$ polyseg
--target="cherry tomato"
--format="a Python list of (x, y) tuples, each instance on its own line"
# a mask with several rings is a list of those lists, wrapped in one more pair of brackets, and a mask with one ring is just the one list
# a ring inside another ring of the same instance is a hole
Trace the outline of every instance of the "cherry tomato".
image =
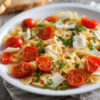
[(85, 83), (86, 77), (85, 71), (84, 73), (82, 70), (78, 69), (72, 69), (72, 70), (68, 72), (68, 80), (67, 78), (68, 85), (73, 86), (71, 87), (76, 87), (81, 85)]
[(41, 56), (36, 59), (36, 64), (39, 69), (44, 72), (50, 71), (52, 67), (52, 63), (51, 58), (47, 57), (46, 57)]
[(54, 35), (53, 31), (53, 27), (49, 26), (45, 27), (47, 28), (41, 29), (40, 29), (38, 34), (39, 38), (43, 40), (47, 40), (53, 37)]
[(8, 40), (6, 42), (6, 47), (14, 47), (15, 48), (20, 47), (24, 44), (22, 39), (18, 37), (12, 37), (8, 38)]
[(35, 20), (31, 18), (23, 20), (21, 24), (22, 28), (28, 28), (26, 27), (30, 28), (33, 28), (36, 24)]
[(50, 16), (45, 19), (45, 20), (50, 21), (48, 22), (55, 21), (57, 18), (55, 16)]
[(85, 68), (87, 72), (92, 73), (96, 71), (97, 71), (98, 67), (100, 67), (100, 58), (98, 57), (92, 56), (88, 56), (85, 63)]
[(37, 48), (32, 46), (28, 46), (24, 48), (23, 53), (23, 60), (27, 62), (33, 61), (34, 60), (39, 56), (39, 52)]
[(12, 67), (12, 73), (15, 77), (19, 78), (23, 78), (29, 76), (32, 72), (32, 66), (28, 63), (25, 62), (21, 63), (18, 65)]
[(8, 64), (12, 62), (12, 54), (7, 52), (4, 52), (1, 56), (1, 62), (4, 64)]
[(98, 24), (98, 22), (92, 19), (83, 17), (81, 19), (82, 24), (86, 27), (91, 29), (95, 29)]

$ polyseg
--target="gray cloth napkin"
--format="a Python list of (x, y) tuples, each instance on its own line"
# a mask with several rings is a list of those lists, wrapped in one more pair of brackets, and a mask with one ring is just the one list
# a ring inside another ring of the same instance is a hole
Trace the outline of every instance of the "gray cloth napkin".
[[(5, 81), (3, 81), (5, 87), (9, 93), (12, 99), (13, 100), (100, 100), (100, 89), (95, 90), (90, 92), (78, 95), (66, 96), (58, 97), (52, 96), (54, 97), (49, 96), (45, 96), (29, 93), (27, 92), (19, 89), (13, 86)], [(66, 2), (64, 1), (71, 2), (76, 2), (79, 3), (77, 2), (81, 1), (81, 3), (90, 4), (90, 6), (100, 8), (100, 4), (97, 4), (93, 1), (89, 0), (55, 0), (55, 2), (59, 2), (63, 1)]]

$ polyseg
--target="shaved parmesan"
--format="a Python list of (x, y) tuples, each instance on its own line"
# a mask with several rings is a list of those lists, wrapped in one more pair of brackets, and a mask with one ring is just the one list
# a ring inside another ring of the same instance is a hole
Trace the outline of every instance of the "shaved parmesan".
[(100, 57), (100, 51), (99, 51), (95, 49), (95, 51), (94, 49), (91, 53), (92, 55)]
[(61, 77), (61, 74), (57, 72), (52, 76), (48, 78), (50, 79), (54, 82), (53, 83), (50, 87), (55, 87), (61, 84), (65, 79), (62, 75)]
[(86, 47), (86, 40), (84, 35), (78, 35), (80, 36), (77, 35), (73, 37), (73, 48), (80, 49)]
[(70, 29), (75, 28), (75, 24), (70, 24), (72, 25), (66, 24), (55, 24), (56, 29), (57, 28), (61, 28)]
[(17, 48), (10, 47), (6, 48), (3, 52), (16, 52), (21, 48)]
[(98, 31), (94, 31), (95, 34), (98, 40), (100, 40), (100, 30), (96, 30)]
[(30, 29), (27, 29), (27, 30), (24, 35), (23, 38), (25, 40), (29, 40), (31, 37)]
[(100, 75), (100, 68), (97, 68), (99, 69), (95, 72), (91, 74), (95, 75)]

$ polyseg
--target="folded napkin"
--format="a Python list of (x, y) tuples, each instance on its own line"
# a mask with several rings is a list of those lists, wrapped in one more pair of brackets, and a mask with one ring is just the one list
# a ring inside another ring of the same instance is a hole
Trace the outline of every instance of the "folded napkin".
[[(100, 100), (100, 89), (95, 90), (91, 92), (86, 93), (78, 95), (66, 96), (58, 97), (52, 96), (54, 97), (50, 96), (43, 96), (35, 94), (32, 94), (25, 91), (19, 89), (11, 85), (5, 81), (3, 81), (5, 87), (9, 93), (12, 99), (13, 100)], [(93, 1), (91, 1), (90, 6), (100, 8), (100, 4), (98, 4)], [(80, 1), (78, 0), (73, 0), (76, 1)], [(85, 0), (81, 0), (82, 2), (81, 3)], [(57, 0), (55, 1), (59, 1), (61, 0)], [(65, 1), (67, 0), (62, 0)]]

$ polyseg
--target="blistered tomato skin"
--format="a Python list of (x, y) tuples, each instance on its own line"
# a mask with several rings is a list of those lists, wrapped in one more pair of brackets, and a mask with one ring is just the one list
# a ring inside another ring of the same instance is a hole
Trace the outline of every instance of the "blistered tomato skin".
[(90, 29), (95, 29), (98, 24), (99, 23), (95, 20), (88, 18), (82, 17), (81, 20), (82, 24), (86, 27)]
[(32, 67), (29, 63), (23, 62), (18, 65), (12, 67), (12, 74), (15, 76), (13, 77), (19, 78), (23, 78), (29, 76), (32, 72)]
[(54, 36), (53, 27), (49, 26), (45, 27), (44, 29), (40, 29), (38, 33), (39, 38), (43, 40), (47, 40), (52, 38)]
[(32, 46), (28, 46), (24, 48), (23, 53), (23, 60), (27, 62), (33, 61), (39, 56), (39, 52), (37, 48)]
[(69, 86), (76, 87), (80, 86), (85, 83), (86, 77), (86, 73), (79, 69), (72, 69), (72, 70), (68, 72), (68, 75), (67, 82)]
[(56, 21), (57, 18), (54, 16), (50, 16), (45, 19), (45, 20), (49, 21), (47, 22)]
[(52, 63), (51, 58), (47, 57), (45, 57), (41, 56), (37, 58), (36, 61), (36, 65), (40, 70), (41, 71), (46, 72), (50, 71), (52, 67)]
[(23, 20), (21, 24), (21, 27), (24, 28), (32, 28), (36, 25), (36, 21), (34, 19), (30, 18)]
[(11, 53), (5, 52), (1, 55), (1, 62), (4, 64), (10, 64), (12, 62), (12, 58), (13, 58)]
[(22, 39), (18, 37), (14, 36), (16, 37), (11, 37), (7, 39), (6, 43), (6, 47), (15, 47), (13, 48), (21, 47), (24, 43)]
[(88, 73), (92, 73), (96, 71), (97, 71), (100, 66), (100, 58), (95, 56), (88, 56), (85, 63), (85, 69)]

